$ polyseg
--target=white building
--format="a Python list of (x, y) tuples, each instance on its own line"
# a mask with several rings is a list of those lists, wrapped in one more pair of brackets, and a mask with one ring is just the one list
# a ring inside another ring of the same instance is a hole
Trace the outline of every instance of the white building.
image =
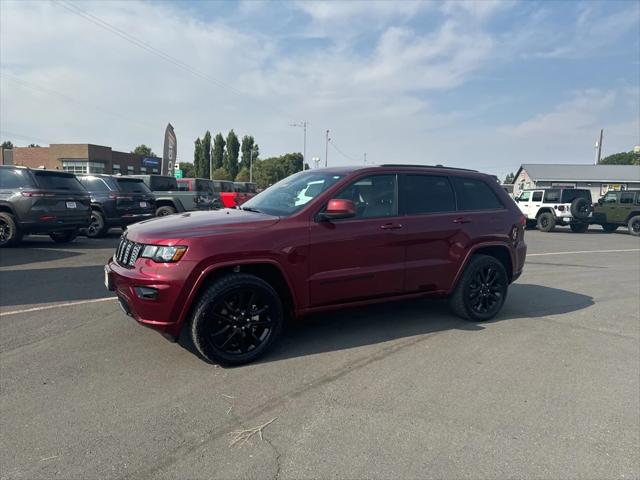
[(617, 190), (640, 189), (640, 166), (626, 165), (590, 165), (568, 164), (524, 164), (519, 168), (514, 181), (514, 195), (518, 195), (522, 189), (559, 187), (570, 188), (583, 188), (590, 189), (594, 200), (610, 190)]

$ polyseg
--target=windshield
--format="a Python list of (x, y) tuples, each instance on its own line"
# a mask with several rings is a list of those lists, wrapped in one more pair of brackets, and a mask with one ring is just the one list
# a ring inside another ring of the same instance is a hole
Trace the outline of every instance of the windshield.
[(241, 208), (254, 210), (272, 215), (283, 216), (289, 216), (300, 210), (308, 203), (342, 178), (344, 176), (323, 172), (305, 171), (290, 176), (275, 184), (243, 204)]

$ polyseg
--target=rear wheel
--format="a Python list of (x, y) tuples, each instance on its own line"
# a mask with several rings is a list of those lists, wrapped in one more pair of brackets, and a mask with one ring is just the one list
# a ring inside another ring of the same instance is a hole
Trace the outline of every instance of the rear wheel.
[(572, 232), (577, 233), (584, 233), (588, 230), (589, 226), (587, 223), (581, 222), (574, 222), (570, 223), (570, 228)]
[(618, 229), (618, 225), (614, 224), (603, 224), (602, 227), (605, 232), (610, 233), (615, 231)]
[(22, 237), (12, 214), (4, 212), (0, 212), (0, 247), (6, 247), (19, 244)]
[(555, 228), (556, 222), (555, 218), (553, 214), (548, 212), (546, 212), (539, 215), (537, 219), (537, 226), (538, 230), (545, 232), (550, 232)]
[(176, 209), (174, 207), (170, 206), (160, 206), (156, 211), (156, 216), (160, 217), (161, 216), (165, 216), (170, 215), (176, 213)]
[(280, 336), (284, 324), (283, 308), (278, 294), (267, 282), (253, 275), (234, 273), (221, 278), (208, 287), (198, 302), (194, 311), (191, 324), (191, 339), (198, 352), (209, 361), (229, 366), (239, 365), (251, 362), (264, 354)]
[(640, 236), (640, 216), (634, 216), (629, 219), (628, 225), (628, 229), (630, 234), (636, 236)]
[(67, 243), (73, 241), (77, 237), (78, 233), (78, 229), (72, 229), (68, 230), (53, 232), (52, 231), (49, 235), (52, 240), (57, 243)]
[(104, 217), (100, 211), (94, 210), (91, 213), (91, 218), (90, 223), (85, 232), (86, 236), (92, 238), (97, 238), (102, 237), (107, 234), (108, 229), (105, 223)]
[(457, 316), (470, 321), (483, 321), (490, 320), (501, 310), (506, 298), (509, 283), (507, 273), (502, 263), (494, 257), (483, 255), (474, 255), (464, 271), (450, 299), (450, 307)]

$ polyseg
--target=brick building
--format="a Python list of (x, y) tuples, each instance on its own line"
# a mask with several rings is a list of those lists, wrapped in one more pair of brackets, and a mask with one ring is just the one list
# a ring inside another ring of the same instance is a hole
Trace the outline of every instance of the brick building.
[(144, 157), (137, 155), (113, 150), (109, 147), (89, 144), (52, 144), (48, 147), (15, 147), (11, 150), (0, 149), (0, 164), (9, 164), (27, 166), (33, 168), (42, 168), (68, 171), (74, 173), (116, 173), (129, 174), (160, 173), (162, 161), (159, 157)]

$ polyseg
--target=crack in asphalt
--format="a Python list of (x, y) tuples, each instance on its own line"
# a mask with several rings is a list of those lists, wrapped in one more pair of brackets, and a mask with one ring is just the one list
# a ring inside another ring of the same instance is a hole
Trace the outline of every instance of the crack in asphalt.
[[(245, 421), (256, 419), (283, 406), (287, 403), (344, 377), (352, 373), (384, 359), (402, 350), (416, 345), (444, 332), (439, 331), (406, 339), (383, 347), (370, 354), (359, 357), (344, 364), (340, 367), (321, 376), (316, 380), (293, 389), (276, 397), (257, 405), (243, 416)], [(227, 421), (217, 428), (212, 429), (205, 438), (194, 444), (188, 444), (181, 447), (174, 448), (170, 455), (163, 451), (158, 455), (157, 462), (154, 466), (126, 474), (122, 479), (137, 479), (150, 478), (181, 460), (187, 455), (192, 453), (204, 445), (212, 442), (223, 436), (232, 432), (232, 421)], [(275, 475), (280, 475), (280, 465), (278, 459), (278, 470)], [(234, 421), (238, 421), (234, 414)], [(275, 451), (278, 450), (271, 444)]]

